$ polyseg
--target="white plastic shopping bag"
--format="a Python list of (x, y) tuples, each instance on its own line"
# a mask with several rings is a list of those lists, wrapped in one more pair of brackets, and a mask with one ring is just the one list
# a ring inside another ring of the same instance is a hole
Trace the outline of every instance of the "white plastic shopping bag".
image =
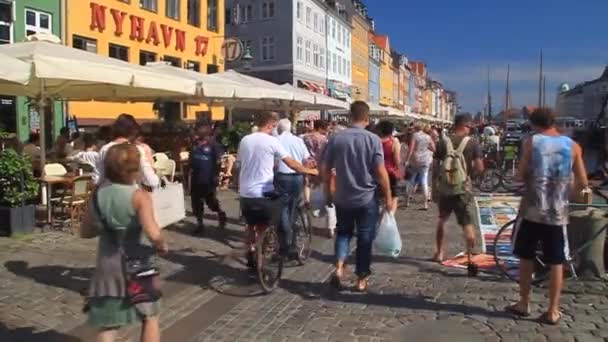
[(337, 223), (336, 211), (335, 206), (331, 205), (326, 205), (325, 207), (327, 228), (331, 231), (333, 232), (335, 230)]
[(394, 215), (385, 211), (382, 216), (381, 220), (378, 227), (376, 237), (374, 243), (374, 252), (378, 255), (389, 256), (395, 258), (399, 256), (402, 248), (402, 242)]

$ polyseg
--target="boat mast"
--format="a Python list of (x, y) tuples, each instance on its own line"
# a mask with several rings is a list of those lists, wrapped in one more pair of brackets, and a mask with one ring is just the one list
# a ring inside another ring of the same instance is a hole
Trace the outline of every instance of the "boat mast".
[(538, 107), (542, 107), (543, 103), (543, 52), (541, 48), (540, 53), (540, 67), (539, 74), (538, 93)]
[(489, 124), (490, 123), (492, 122), (492, 100), (491, 93), (490, 74), (490, 67), (488, 64), (487, 73), (487, 101), (488, 105), (487, 111)]
[(505, 102), (505, 106), (503, 118), (506, 125), (510, 112), (511, 103), (510, 84), (510, 64), (508, 64), (507, 71), (506, 85)]

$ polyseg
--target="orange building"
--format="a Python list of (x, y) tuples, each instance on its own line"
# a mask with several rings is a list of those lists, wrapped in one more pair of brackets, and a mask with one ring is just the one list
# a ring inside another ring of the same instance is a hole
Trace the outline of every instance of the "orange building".
[(379, 103), (384, 106), (393, 106), (394, 88), (394, 73), (392, 65), (391, 51), (389, 43), (389, 39), (387, 35), (374, 35), (373, 36), (374, 43), (381, 49), (380, 82), (380, 96)]
[[(221, 51), (224, 35), (225, 9), (224, 0), (66, 0), (66, 12), (64, 26), (67, 44), (73, 47), (127, 61), (131, 63), (144, 65), (149, 62), (167, 62), (177, 67), (190, 69), (204, 73), (223, 71), (224, 67)], [(163, 108), (163, 112), (174, 117), (178, 115), (183, 119), (193, 120), (199, 117), (208, 116), (215, 120), (222, 120), (224, 116), (224, 107), (183, 106), (178, 103), (165, 103), (156, 106), (151, 103), (116, 103), (70, 102), (67, 107), (69, 115), (77, 116), (79, 123), (86, 125), (108, 123), (120, 113), (131, 113), (140, 121), (159, 120), (159, 108)]]

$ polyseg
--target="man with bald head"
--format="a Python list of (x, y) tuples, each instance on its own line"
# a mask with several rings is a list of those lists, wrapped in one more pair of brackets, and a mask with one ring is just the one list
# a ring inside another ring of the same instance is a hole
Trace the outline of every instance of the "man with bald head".
[[(297, 258), (298, 253), (296, 249), (295, 238), (292, 228), (295, 210), (302, 195), (304, 183), (304, 178), (302, 174), (298, 173), (283, 162), (279, 160), (277, 171), (275, 178), (275, 186), (281, 197), (282, 206), (279, 224), (279, 235), (281, 239), (282, 252), (291, 258)], [(290, 158), (302, 164), (307, 164), (311, 158), (311, 156), (302, 138), (291, 133), (292, 125), (288, 119), (280, 119), (277, 126), (278, 139)]]

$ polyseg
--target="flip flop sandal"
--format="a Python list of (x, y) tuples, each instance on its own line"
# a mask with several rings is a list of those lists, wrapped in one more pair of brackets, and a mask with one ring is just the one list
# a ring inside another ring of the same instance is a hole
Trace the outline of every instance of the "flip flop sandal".
[(553, 320), (550, 319), (550, 316), (548, 312), (543, 313), (537, 320), (540, 323), (550, 325), (554, 325), (552, 326), (558, 325), (562, 317), (562, 313), (560, 312), (557, 319), (553, 321)]
[(528, 317), (530, 316), (530, 312), (526, 311), (520, 311), (515, 304), (514, 305), (510, 305), (506, 307), (505, 307), (504, 311), (505, 311), (519, 317)]
[[(367, 293), (369, 284), (367, 279), (364, 280), (360, 281), (356, 284), (354, 291), (361, 293)], [(363, 284), (363, 286), (360, 286), (360, 284)]]

